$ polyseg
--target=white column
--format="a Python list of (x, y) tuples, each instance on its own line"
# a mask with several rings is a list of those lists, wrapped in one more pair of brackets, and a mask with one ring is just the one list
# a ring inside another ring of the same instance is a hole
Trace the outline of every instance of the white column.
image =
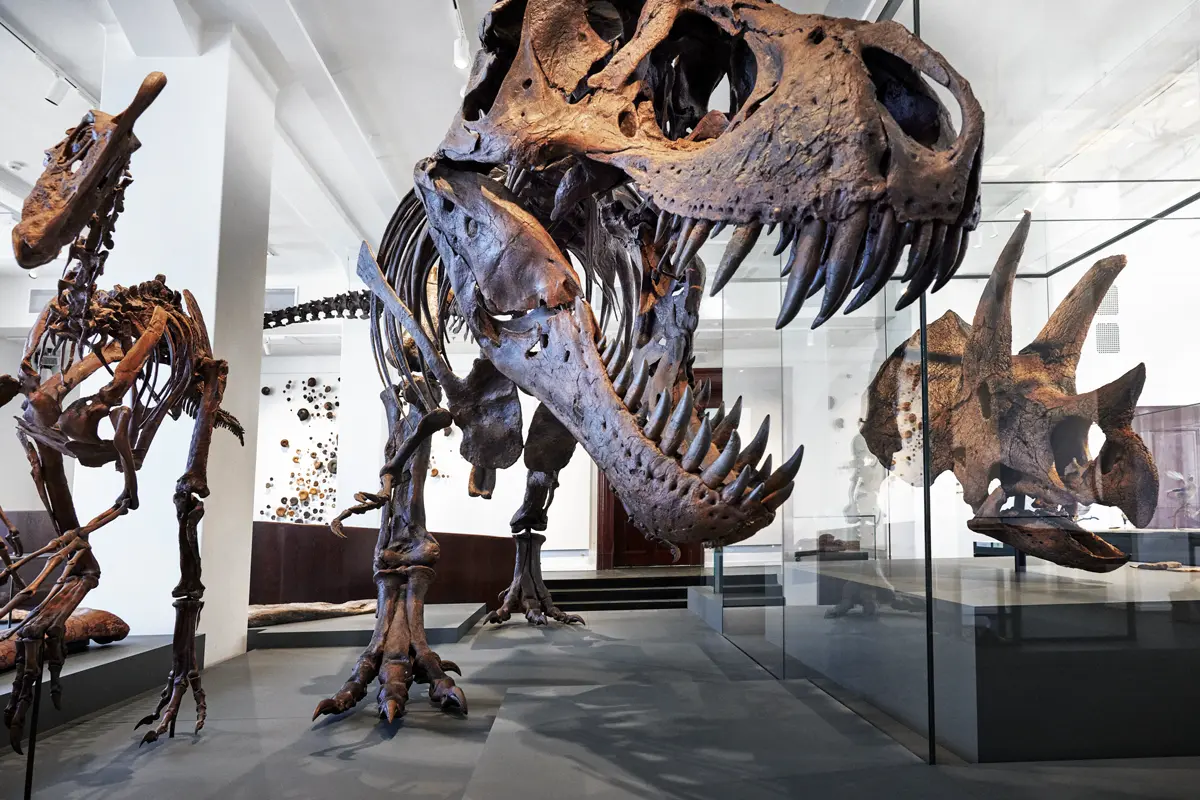
[[(363, 491), (376, 492), (379, 486), (379, 471), (383, 463), (383, 451), (387, 436), (386, 420), (379, 396), (382, 386), (378, 377), (370, 341), (370, 322), (366, 320), (343, 320), (342, 332), (339, 398), (338, 467), (337, 486), (338, 512), (354, 504), (354, 493)], [(347, 519), (348, 526), (377, 528), (379, 524), (379, 511)], [(466, 494), (464, 482), (463, 495), (465, 500)]]
[[(235, 31), (204, 32), (198, 54), (185, 57), (139, 57), (118, 27), (108, 33), (101, 105), (109, 113), (123, 109), (146, 74), (159, 69), (168, 76), (168, 86), (136, 125), (143, 146), (132, 158), (133, 185), (129, 188), (104, 281), (127, 285), (165, 274), (173, 290), (191, 289), (204, 313), (216, 356), (229, 362), (230, 372), (223, 407), (244, 423), (248, 446), (242, 449), (227, 431), (215, 431), (209, 466), (210, 495), (201, 528), (205, 606), (201, 621), (208, 665), (245, 651), (263, 305), (269, 213), (275, 89), (267, 83)], [(170, 593), (178, 579), (178, 530), (172, 498), (175, 482), (185, 469), (192, 429), (190, 418), (164, 423), (139, 474), (141, 507), (94, 535), (93, 543), (102, 571), (101, 585), (88, 598), (86, 604), (122, 615), (134, 634), (169, 634), (175, 621)], [(111, 469), (79, 469), (74, 484), (77, 505), (84, 520), (110, 505), (121, 490), (121, 477)]]

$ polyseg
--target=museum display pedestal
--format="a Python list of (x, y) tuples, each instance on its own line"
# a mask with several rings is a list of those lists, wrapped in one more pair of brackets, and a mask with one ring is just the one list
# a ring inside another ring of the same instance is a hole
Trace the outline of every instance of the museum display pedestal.
[[(162, 688), (172, 667), (171, 637), (164, 635), (130, 636), (121, 641), (106, 645), (93, 645), (68, 655), (61, 676), (63, 690), (61, 710), (56, 709), (49, 699), (49, 683), (46, 679), (44, 701), (40, 705), (38, 725), (39, 735), (104, 708), (121, 703), (149, 690)], [(15, 673), (10, 671), (0, 675), (0, 705), (7, 706), (12, 691), (11, 680)], [(196, 637), (197, 658), (202, 665), (204, 657), (204, 634)], [(148, 713), (154, 710), (154, 700), (144, 708), (134, 708), (133, 712)]]
[[(365, 647), (370, 641), (376, 621), (374, 613), (291, 623), (249, 630), (247, 644), (247, 650), (279, 648), (324, 647)], [(487, 614), (487, 606), (481, 603), (430, 604), (424, 608), (425, 631), (429, 645), (456, 643)]]
[[(980, 762), (1200, 755), (1200, 718), (1191, 699), (1200, 665), (1200, 581), (1192, 574), (1122, 568), (1107, 574), (1086, 573), (1030, 559), (1027, 573), (1017, 573), (1008, 559), (936, 559), (933, 565), (935, 693), (939, 742), (965, 759)], [(927, 731), (924, 607), (897, 610), (882, 601), (875, 615), (864, 617), (860, 608), (833, 620), (820, 605), (787, 607), (786, 640), (788, 654), (918, 732)], [(879, 595), (894, 589), (910, 598), (924, 598), (924, 561), (875, 562), (801, 563), (788, 568), (789, 591), (827, 597), (842, 594), (836, 584), (856, 584)]]

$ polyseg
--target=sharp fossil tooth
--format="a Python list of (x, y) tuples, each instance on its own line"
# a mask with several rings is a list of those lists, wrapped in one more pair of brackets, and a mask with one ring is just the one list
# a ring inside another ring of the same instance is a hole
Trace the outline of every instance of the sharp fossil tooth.
[(821, 308), (812, 326), (813, 330), (829, 319), (843, 303), (850, 289), (850, 283), (869, 218), (869, 208), (863, 205), (838, 227), (835, 239), (831, 246), (828, 258), (825, 263), (826, 288)]
[(629, 388), (633, 377), (633, 360), (625, 365), (613, 383), (613, 389), (619, 397), (624, 395)]
[(622, 339), (618, 344), (609, 361), (605, 362), (606, 371), (610, 379), (614, 378), (624, 365), (626, 354), (626, 344)]
[(702, 421), (698, 431), (681, 462), (681, 468), (687, 472), (695, 472), (699, 469), (704, 458), (708, 453), (712, 431), (707, 418)]
[(670, 391), (663, 391), (660, 395), (657, 403), (645, 427), (645, 435), (651, 440), (657, 442), (667, 422), (671, 409), (671, 402)]
[(738, 427), (742, 410), (742, 398), (740, 395), (726, 415), (725, 413), (714, 431), (713, 442), (720, 449), (724, 449), (732, 434)]
[(664, 430), (660, 446), (660, 450), (664, 455), (673, 456), (684, 438), (691, 417), (693, 400), (693, 394), (690, 386), (685, 386), (679, 401), (672, 414)]
[(912, 230), (908, 225), (901, 225), (897, 222), (893, 241), (889, 249), (885, 252), (874, 273), (866, 281), (857, 294), (846, 307), (845, 313), (851, 313), (864, 305), (876, 296), (896, 270), (902, 253), (909, 240)]
[(766, 496), (762, 501), (763, 506), (772, 511), (777, 510), (788, 498), (794, 490), (794, 484), (790, 483), (783, 488)]
[(762, 229), (762, 225), (752, 224), (739, 226), (732, 235), (730, 242), (727, 246), (720, 264), (714, 276), (710, 295), (716, 295), (734, 275), (759, 238)]
[(729, 223), (725, 220), (718, 220), (714, 225), (710, 233), (710, 236), (715, 236), (722, 232)]
[(735, 431), (731, 436), (727, 445), (718, 456), (702, 474), (701, 479), (706, 486), (713, 489), (718, 488), (735, 465), (737, 455), (740, 450), (740, 441)]
[(918, 277), (921, 268), (929, 254), (934, 231), (934, 224), (914, 222), (909, 224), (914, 226), (914, 232), (911, 238), (908, 256), (908, 265), (900, 280), (907, 282)]
[(597, 348), (601, 353), (600, 357), (603, 364), (607, 365), (608, 362), (612, 357), (618, 345), (619, 340), (615, 339), (611, 342), (607, 342), (605, 338)]
[(711, 395), (712, 383), (707, 379), (700, 382), (697, 387), (696, 398), (696, 407), (703, 408), (707, 407)]
[(773, 456), (768, 454), (762, 465), (756, 472), (756, 481), (761, 481), (765, 478), (770, 475), (772, 470)]
[[(944, 223), (936, 222), (925, 226), (929, 231), (929, 244), (924, 254), (923, 260), (903, 295), (897, 303), (896, 310), (901, 310), (919, 298), (935, 279), (937, 271), (931, 262), (935, 262), (940, 255), (940, 249), (945, 240), (946, 227)], [(910, 265), (912, 258), (917, 246), (910, 250)]]
[(778, 491), (794, 480), (802, 461), (804, 453), (804, 447), (802, 444), (787, 461), (775, 472), (765, 481), (766, 491), (770, 494)]
[(765, 451), (770, 428), (770, 415), (768, 414), (763, 420), (758, 431), (750, 442), (739, 455), (736, 464), (739, 467), (749, 466), (754, 467)]
[(768, 224), (767, 235), (770, 236), (774, 232), (778, 224), (776, 221), (773, 221)]
[(710, 220), (697, 220), (693, 226), (686, 243), (677, 262), (679, 268), (684, 268), (692, 260), (709, 237), (713, 224)]
[(753, 470), (748, 468), (740, 471), (736, 479), (721, 492), (721, 501), (728, 504), (734, 502), (742, 495), (753, 476)]
[(649, 365), (647, 361), (643, 360), (638, 370), (637, 374), (624, 398), (625, 405), (631, 410), (636, 413), (640, 406), (642, 397), (648, 384), (649, 376)]
[(785, 222), (782, 227), (780, 238), (773, 252), (773, 256), (779, 256), (788, 246), (795, 236), (795, 227), (793, 223), (789, 222)]
[[(718, 427), (723, 420), (726, 412), (724, 402), (721, 402), (717, 410), (713, 413), (711, 418), (714, 429)], [(715, 438), (715, 431), (714, 436)]]
[(894, 213), (889, 206), (885, 206), (877, 226), (871, 228), (857, 269), (851, 283), (851, 289), (858, 289), (869, 276), (873, 275), (879, 263), (888, 253), (897, 228)]
[(694, 218), (686, 218), (675, 239), (675, 248), (671, 251), (672, 255), (672, 263), (683, 266), (684, 262), (680, 259), (681, 254), (686, 248), (693, 229), (697, 222)]
[(655, 244), (660, 244), (664, 242), (671, 228), (672, 219), (673, 215), (663, 209), (659, 214), (654, 235), (654, 240)]
[(789, 273), (787, 288), (775, 326), (778, 331), (793, 320), (803, 304), (808, 286), (816, 274), (825, 237), (826, 225), (823, 220), (815, 219), (805, 224), (794, 242), (787, 269)]
[(909, 246), (909, 258), (908, 265), (900, 278), (904, 282), (911, 280), (915, 273), (916, 265), (913, 259), (913, 252), (916, 248), (924, 227), (922, 223), (915, 221), (910, 221), (905, 223), (905, 227), (902, 237)]
[(743, 502), (747, 503), (751, 503), (759, 501), (764, 497), (765, 493), (763, 485), (759, 483), (746, 497)]
[(946, 285), (957, 269), (965, 255), (967, 247), (967, 232), (959, 226), (954, 226), (947, 235), (938, 264), (936, 279), (932, 287), (932, 291), (936, 292)]

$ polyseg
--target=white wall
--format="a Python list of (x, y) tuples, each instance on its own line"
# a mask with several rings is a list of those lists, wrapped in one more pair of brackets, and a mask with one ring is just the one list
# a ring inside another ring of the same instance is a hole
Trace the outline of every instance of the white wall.
[[(318, 488), (326, 497), (302, 501), (292, 508), (297, 515), (280, 521), (309, 524), (323, 524), (332, 519), (341, 508), (337, 492), (337, 476), (328, 471), (329, 457), (324, 453), (337, 454), (337, 440), (342, 411), (339, 405), (335, 405), (333, 420), (304, 400), (307, 379), (314, 376), (318, 382), (317, 391), (324, 395), (324, 386), (330, 386), (332, 391), (318, 402), (340, 403), (339, 360), (336, 356), (314, 357), (273, 356), (263, 358), (260, 387), (271, 387), (271, 395), (260, 395), (259, 427), (256, 456), (254, 520), (259, 521), (275, 521), (275, 512), (284, 500), (298, 495), (301, 488)], [(296, 415), (301, 406), (310, 411), (310, 418), (302, 422)], [(281, 447), (281, 440), (288, 440), (289, 447)], [(327, 445), (325, 452), (318, 449), (321, 444)]]

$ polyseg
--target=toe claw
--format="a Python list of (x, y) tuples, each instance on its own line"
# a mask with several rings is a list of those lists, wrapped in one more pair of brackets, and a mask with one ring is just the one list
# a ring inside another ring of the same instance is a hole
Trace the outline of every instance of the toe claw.
[(312, 716), (312, 721), (315, 721), (319, 716), (340, 713), (338, 709), (338, 703), (333, 698), (326, 698), (319, 702)]
[(157, 713), (148, 715), (139, 720), (135, 726), (135, 730), (136, 730), (144, 725), (148, 725), (155, 721), (158, 717)]
[(448, 660), (441, 660), (440, 663), (441, 669), (445, 672), (452, 672), (461, 676), (462, 674), (461, 670), (456, 663)]
[(394, 699), (388, 699), (384, 706), (383, 715), (389, 723), (393, 723), (397, 716), (404, 716), (404, 707)]
[(465, 716), (468, 712), (466, 697), (462, 689), (456, 686), (451, 686), (443, 697), (441, 703), (441, 710), (446, 711), (456, 710)]
[(159, 736), (155, 729), (147, 731), (139, 744), (139, 747), (144, 744), (153, 743), (158, 740)]

